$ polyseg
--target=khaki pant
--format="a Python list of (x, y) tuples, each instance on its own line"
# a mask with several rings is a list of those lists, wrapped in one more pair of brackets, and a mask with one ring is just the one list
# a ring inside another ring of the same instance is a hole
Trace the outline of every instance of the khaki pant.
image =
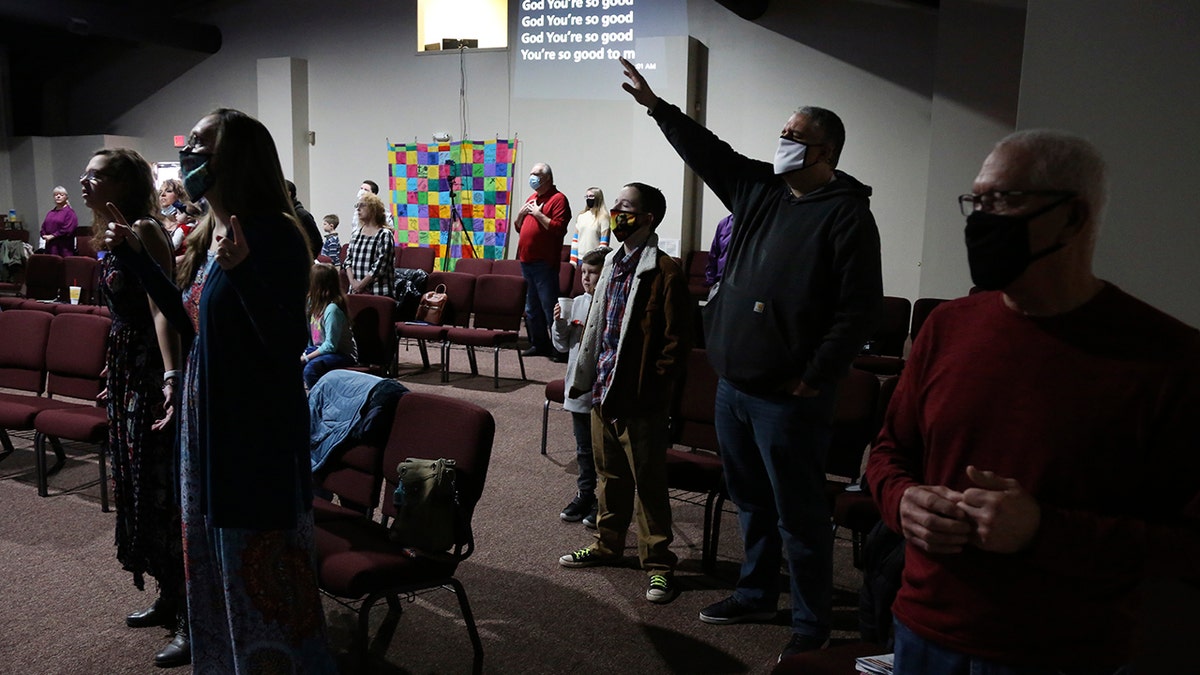
[(643, 569), (649, 574), (671, 574), (678, 558), (668, 549), (673, 538), (666, 472), (666, 451), (669, 445), (668, 417), (666, 411), (609, 422), (604, 421), (597, 407), (591, 413), (593, 450), (598, 478), (597, 486), (598, 508), (596, 552), (602, 556), (623, 555), (627, 531), (633, 519), (636, 499), (639, 556)]

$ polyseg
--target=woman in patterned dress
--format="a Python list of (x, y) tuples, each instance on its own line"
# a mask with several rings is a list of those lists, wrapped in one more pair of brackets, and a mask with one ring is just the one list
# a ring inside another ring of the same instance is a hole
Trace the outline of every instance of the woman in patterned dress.
[[(173, 397), (181, 366), (179, 339), (139, 281), (116, 256), (105, 256), (100, 262), (100, 290), (112, 317), (107, 356), (107, 407), (110, 420), (108, 449), (117, 514), (116, 539), (118, 559), (142, 591), (147, 573), (157, 581), (159, 596), (151, 608), (127, 616), (126, 623), (131, 627), (168, 626), (176, 632), (171, 642), (155, 656), (155, 664), (166, 667), (184, 665), (190, 661), (188, 638), (174, 436), (168, 426), (174, 414)], [(174, 268), (169, 241), (156, 217), (155, 191), (148, 163), (138, 153), (127, 149), (103, 149), (94, 154), (80, 180), (84, 201), (94, 214), (93, 247), (103, 251), (105, 226), (111, 221), (132, 222), (132, 231), (155, 262), (167, 269)]]
[(386, 227), (384, 205), (376, 195), (368, 193), (361, 196), (355, 207), (360, 229), (352, 238), (344, 264), (350, 281), (348, 293), (362, 293), (395, 297), (395, 241), (392, 231)]
[(327, 643), (314, 563), (307, 404), (297, 357), (307, 343), (306, 298), (311, 255), (286, 190), (274, 142), (262, 123), (236, 110), (220, 109), (198, 121), (180, 155), (185, 187), (193, 198), (205, 197), (211, 209), (191, 233), (177, 279), (184, 290), (182, 300), (171, 282), (139, 250), (127, 227), (110, 224), (108, 236), (116, 254), (134, 260), (151, 293), (174, 323), (194, 337), (185, 373), (181, 438), (181, 472), (186, 569), (194, 671), (201, 673), (281, 672), (327, 673), (337, 669)]

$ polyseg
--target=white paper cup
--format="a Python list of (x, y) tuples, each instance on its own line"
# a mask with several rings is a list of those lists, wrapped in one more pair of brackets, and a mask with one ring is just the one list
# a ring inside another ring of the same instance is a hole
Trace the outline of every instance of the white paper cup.
[(573, 299), (569, 297), (558, 297), (558, 305), (560, 309), (560, 315), (563, 320), (569, 320), (571, 317)]
[(81, 292), (81, 286), (69, 286), (69, 292), (70, 304), (77, 305), (79, 304)]

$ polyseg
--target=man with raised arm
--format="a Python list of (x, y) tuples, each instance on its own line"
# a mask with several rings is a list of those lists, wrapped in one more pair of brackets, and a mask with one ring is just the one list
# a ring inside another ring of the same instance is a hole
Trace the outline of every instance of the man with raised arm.
[(659, 98), (631, 63), (621, 60), (627, 80), (622, 87), (644, 106), (682, 158), (733, 213), (734, 223), (721, 285), (705, 308), (707, 354), (719, 377), (715, 421), (730, 499), (738, 506), (745, 556), (734, 594), (701, 610), (700, 620), (714, 624), (769, 620), (776, 616), (780, 570), (785, 551), (791, 580), (791, 638), (780, 656), (821, 648), (828, 643), (832, 600), (832, 534), (824, 484), (836, 384), (862, 346), (882, 305), (880, 239), (869, 205), (870, 188), (836, 168), (846, 135), (839, 116), (823, 108), (803, 107), (789, 117), (781, 130), (774, 164), (747, 158), (670, 104)]

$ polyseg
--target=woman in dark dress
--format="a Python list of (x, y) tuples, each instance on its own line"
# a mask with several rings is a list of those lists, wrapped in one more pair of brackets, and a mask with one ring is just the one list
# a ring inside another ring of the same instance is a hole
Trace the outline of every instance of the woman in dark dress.
[[(145, 574), (155, 578), (159, 595), (152, 607), (125, 618), (130, 627), (168, 626), (175, 631), (174, 640), (155, 656), (156, 665), (167, 667), (190, 663), (183, 567), (174, 437), (169, 423), (175, 409), (170, 405), (181, 367), (178, 337), (135, 276), (114, 256), (105, 256), (100, 263), (100, 292), (110, 310), (112, 325), (108, 340), (107, 375), (107, 405), (110, 422), (108, 447), (117, 517), (116, 538), (118, 561), (132, 574), (136, 587), (143, 590)], [(93, 247), (105, 250), (105, 227), (111, 221), (132, 222), (132, 231), (155, 262), (171, 270), (173, 260), (168, 239), (156, 218), (155, 191), (148, 163), (137, 152), (126, 149), (102, 149), (93, 155), (80, 181), (85, 204), (92, 209), (94, 221)]]
[(109, 240), (115, 255), (129, 259), (174, 325), (194, 338), (185, 371), (181, 426), (181, 478), (193, 663), (197, 672), (334, 672), (336, 667), (327, 643), (314, 563), (308, 409), (297, 356), (307, 344), (306, 300), (311, 254), (287, 193), (273, 140), (263, 124), (239, 111), (222, 109), (202, 118), (193, 129), (180, 156), (185, 188), (194, 199), (205, 197), (211, 209), (192, 232), (177, 278), (184, 294), (148, 258), (125, 224), (109, 224)]

